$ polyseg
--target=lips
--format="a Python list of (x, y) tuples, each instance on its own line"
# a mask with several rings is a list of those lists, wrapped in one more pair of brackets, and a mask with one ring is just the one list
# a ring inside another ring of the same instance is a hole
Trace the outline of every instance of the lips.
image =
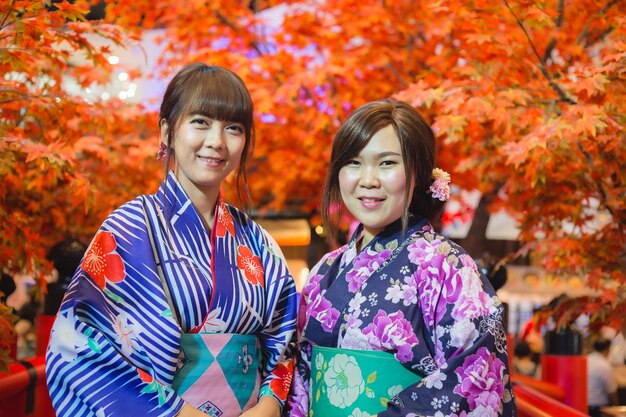
[(369, 197), (358, 197), (359, 200), (365, 203), (374, 203), (384, 201), (384, 198), (375, 197), (371, 197), (367, 196)]
[(204, 163), (205, 163), (212, 166), (222, 164), (225, 160), (225, 159), (217, 157), (206, 156), (202, 156), (198, 155), (197, 157)]

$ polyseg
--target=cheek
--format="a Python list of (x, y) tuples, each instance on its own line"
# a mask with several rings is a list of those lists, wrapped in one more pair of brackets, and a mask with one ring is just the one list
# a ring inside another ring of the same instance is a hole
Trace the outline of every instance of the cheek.
[(351, 174), (346, 170), (342, 168), (339, 172), (338, 177), (339, 187), (342, 195), (348, 192), (353, 188), (352, 184), (354, 183), (353, 175), (349, 175)]
[(230, 143), (228, 147), (231, 158), (239, 162), (241, 159), (245, 145), (245, 140), (239, 139), (238, 140), (234, 140)]
[[(404, 172), (399, 170), (390, 173), (385, 179), (386, 189), (392, 194), (396, 196), (401, 196), (404, 200), (404, 196), (406, 188), (406, 176)], [(410, 194), (409, 198), (412, 196)]]

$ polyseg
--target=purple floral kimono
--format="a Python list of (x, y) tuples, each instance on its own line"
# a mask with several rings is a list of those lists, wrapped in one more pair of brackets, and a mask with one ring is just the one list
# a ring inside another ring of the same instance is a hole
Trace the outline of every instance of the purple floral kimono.
[[(517, 412), (509, 377), (506, 341), (502, 320), (503, 306), (486, 278), (480, 274), (474, 261), (463, 249), (443, 236), (435, 233), (426, 220), (413, 220), (403, 234), (399, 221), (389, 226), (358, 253), (356, 243), (361, 234), (359, 228), (350, 243), (326, 255), (312, 270), (302, 294), (298, 325), (300, 350), (297, 368), (289, 400), (292, 417), (306, 416), (309, 407), (311, 356), (312, 345), (364, 350), (380, 350), (394, 353), (395, 358), (408, 369), (424, 377), (421, 381), (399, 392), (391, 392), (387, 408), (378, 416), (434, 416), (441, 417), (480, 416), (516, 416)], [(356, 409), (353, 417), (367, 417)], [(331, 391), (341, 395), (341, 386)], [(351, 389), (349, 380), (344, 389)]]

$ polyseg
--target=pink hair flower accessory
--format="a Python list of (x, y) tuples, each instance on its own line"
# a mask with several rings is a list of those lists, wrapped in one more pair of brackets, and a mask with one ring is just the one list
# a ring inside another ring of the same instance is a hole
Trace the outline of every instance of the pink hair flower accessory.
[(166, 158), (167, 154), (167, 146), (162, 142), (161, 141), (157, 155), (157, 160), (163, 160)]
[(450, 198), (451, 192), (449, 184), (451, 180), (450, 175), (446, 172), (439, 168), (434, 168), (432, 171), (432, 179), (434, 180), (433, 184), (429, 187), (429, 192), (432, 193), (432, 197), (445, 202)]

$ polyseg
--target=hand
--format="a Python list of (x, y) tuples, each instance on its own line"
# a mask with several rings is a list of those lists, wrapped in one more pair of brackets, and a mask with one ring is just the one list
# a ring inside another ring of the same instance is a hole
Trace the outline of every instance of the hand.
[(200, 411), (194, 407), (189, 404), (185, 403), (185, 404), (181, 410), (176, 416), (177, 417), (206, 417), (206, 414)]
[(270, 396), (265, 396), (260, 398), (259, 402), (255, 406), (241, 414), (240, 417), (280, 417), (281, 411), (278, 401), (274, 398)]

